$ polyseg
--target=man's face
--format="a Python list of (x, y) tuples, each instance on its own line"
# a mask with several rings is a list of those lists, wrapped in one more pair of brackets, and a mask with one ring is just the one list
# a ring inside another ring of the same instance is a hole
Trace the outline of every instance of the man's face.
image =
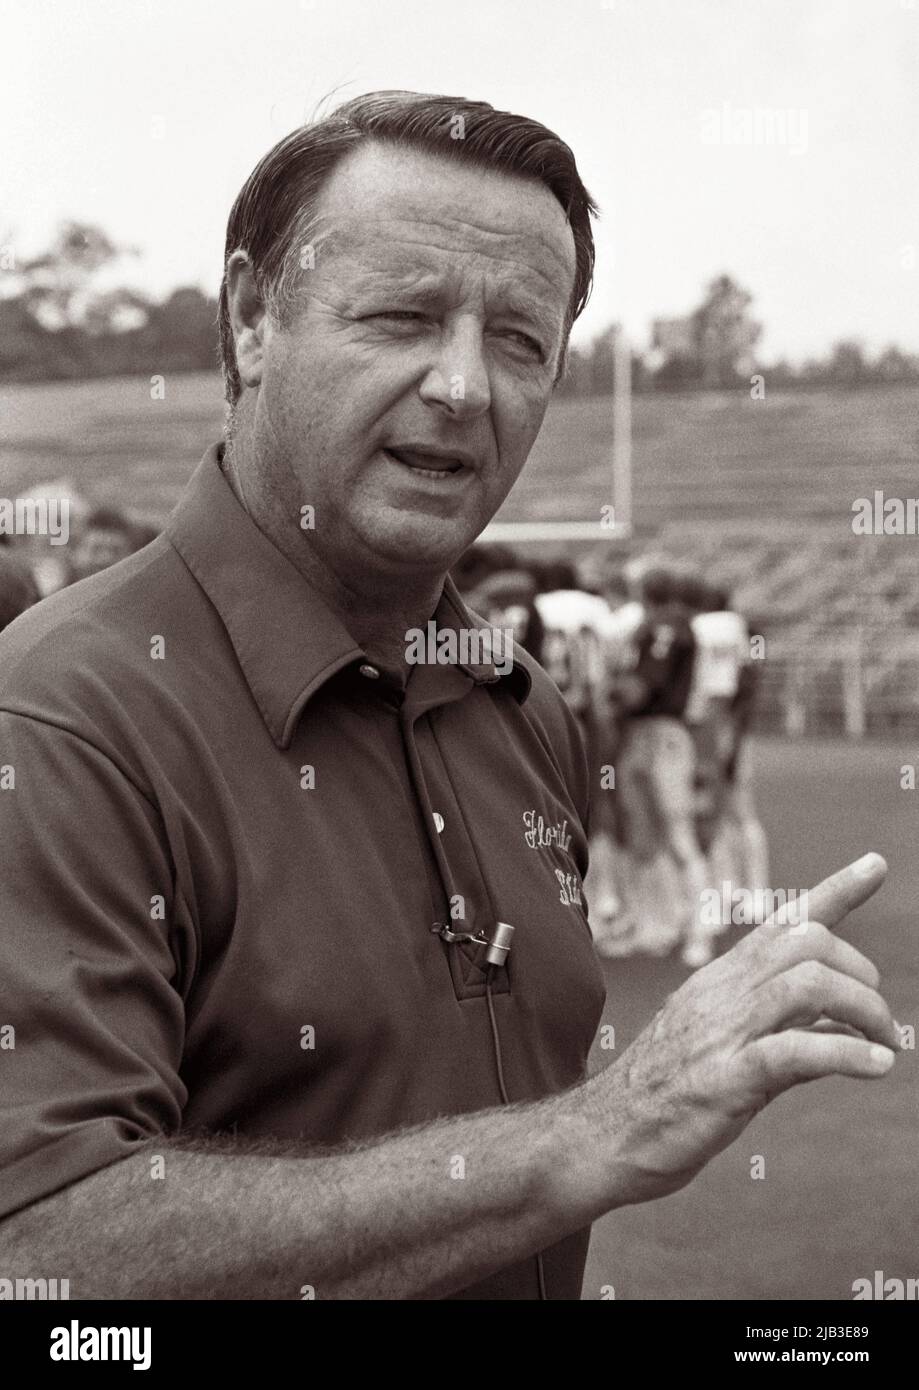
[(303, 271), (303, 305), (283, 329), (267, 325), (254, 425), (260, 488), (276, 518), (287, 517), (297, 527), (303, 503), (315, 506), (315, 530), (302, 532), (298, 543), (315, 545), (333, 569), (362, 568), (387, 572), (444, 572), (490, 520), (514, 484), (541, 426), (564, 345), (564, 324), (576, 273), (573, 236), (557, 201), (539, 184), (449, 162), (424, 153), (374, 143), (362, 147), (340, 164), (323, 191), (314, 268)]
[(79, 541), (74, 554), (74, 568), (79, 577), (86, 577), (107, 568), (128, 556), (132, 549), (130, 538), (122, 531), (105, 527), (90, 527)]

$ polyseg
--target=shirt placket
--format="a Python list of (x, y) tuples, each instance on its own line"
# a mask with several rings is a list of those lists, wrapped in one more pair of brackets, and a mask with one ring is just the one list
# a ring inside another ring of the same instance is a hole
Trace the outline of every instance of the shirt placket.
[[(448, 928), (453, 934), (490, 936), (497, 919), (495, 903), (456, 791), (439, 747), (435, 708), (467, 695), (474, 682), (456, 668), (435, 668), (419, 680), (402, 710), (401, 727), (408, 768), (442, 889), (443, 915), (433, 926)], [(446, 953), (457, 999), (477, 998), (485, 992), (486, 969), (484, 941), (442, 942), (434, 943)], [(492, 967), (491, 992), (504, 993), (511, 991), (507, 966)]]

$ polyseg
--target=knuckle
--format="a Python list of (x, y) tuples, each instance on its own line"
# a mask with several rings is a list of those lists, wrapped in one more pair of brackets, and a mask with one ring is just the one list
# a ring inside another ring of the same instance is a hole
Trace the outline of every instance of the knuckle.
[(793, 1038), (787, 1033), (783, 1032), (773, 1036), (763, 1054), (770, 1080), (773, 1086), (787, 1082), (790, 1076), (795, 1074), (797, 1062)]
[(891, 1024), (892, 1020), (888, 1006), (884, 999), (877, 991), (861, 984), (857, 989), (866, 1015), (880, 1030)]
[(822, 956), (829, 951), (836, 939), (828, 927), (818, 920), (806, 919), (801, 925), (798, 935), (804, 938), (812, 951), (817, 956)]
[(868, 981), (869, 987), (875, 990), (879, 988), (881, 980), (880, 972), (871, 960), (865, 957), (861, 957), (864, 964), (865, 973)]
[(789, 973), (789, 977), (794, 977), (794, 987), (797, 998), (810, 1002), (814, 1001), (826, 992), (825, 968), (816, 960), (810, 958), (801, 962)]
[(766, 1100), (772, 1087), (774, 1075), (774, 1055), (770, 1056), (768, 1049), (760, 1041), (746, 1049), (745, 1058), (751, 1089), (760, 1094)]
[(759, 1005), (755, 1020), (762, 1026), (770, 1025), (774, 1016), (787, 1010), (796, 1000), (795, 985), (790, 972), (772, 978), (759, 992)]
[(893, 1026), (893, 1018), (889, 1007), (886, 1001), (878, 991), (874, 990), (868, 990), (868, 996), (879, 1020), (885, 1025)]

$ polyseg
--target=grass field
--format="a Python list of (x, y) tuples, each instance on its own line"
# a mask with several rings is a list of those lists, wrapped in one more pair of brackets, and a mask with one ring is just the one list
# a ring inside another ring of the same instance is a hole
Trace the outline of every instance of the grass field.
[[(595, 1226), (584, 1286), (584, 1299), (600, 1299), (602, 1285), (613, 1285), (617, 1299), (852, 1299), (852, 1281), (882, 1269), (887, 1277), (919, 1278), (919, 1061), (915, 1050), (902, 1052), (891, 1076), (875, 1083), (833, 1078), (787, 1092), (762, 1113), (734, 1146), (714, 1160), (688, 1188), (661, 1201), (613, 1212)], [(849, 919), (841, 933), (874, 960), (882, 974), (884, 992), (899, 1023), (919, 1026), (919, 834), (919, 793), (899, 790), (900, 766), (917, 760), (915, 745), (758, 742), (756, 750), (759, 805), (771, 842), (775, 885), (805, 888), (870, 848), (885, 854), (891, 870), (882, 892)], [(680, 965), (636, 959), (606, 963), (608, 994), (604, 1020), (615, 1025), (618, 1054), (687, 975)], [(750, 1160), (756, 1153), (765, 1157), (765, 1179), (752, 1180)], [(595, 1048), (594, 1064), (607, 1065), (611, 1054)]]
[[(752, 401), (747, 392), (638, 396), (633, 400), (635, 522), (644, 529), (678, 521), (719, 523), (728, 518), (767, 523), (818, 523), (847, 533), (853, 499), (879, 488), (898, 496), (913, 494), (919, 445), (919, 386), (846, 393), (834, 390), (769, 392), (764, 401)], [(214, 374), (189, 374), (167, 378), (164, 400), (152, 400), (147, 378), (0, 387), (0, 481), (6, 491), (67, 473), (101, 497), (162, 520), (206, 446), (219, 436), (223, 415), (220, 381)], [(555, 401), (525, 470), (499, 516), (504, 520), (594, 519), (609, 498), (610, 403), (609, 399)]]

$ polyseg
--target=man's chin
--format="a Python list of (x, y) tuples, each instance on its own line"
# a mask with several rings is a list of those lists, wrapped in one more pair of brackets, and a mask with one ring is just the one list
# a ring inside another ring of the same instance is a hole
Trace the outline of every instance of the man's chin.
[(368, 550), (392, 567), (408, 570), (419, 569), (446, 572), (473, 542), (486, 523), (477, 526), (466, 518), (455, 517), (449, 518), (387, 508), (371, 518), (363, 517), (355, 528)]

